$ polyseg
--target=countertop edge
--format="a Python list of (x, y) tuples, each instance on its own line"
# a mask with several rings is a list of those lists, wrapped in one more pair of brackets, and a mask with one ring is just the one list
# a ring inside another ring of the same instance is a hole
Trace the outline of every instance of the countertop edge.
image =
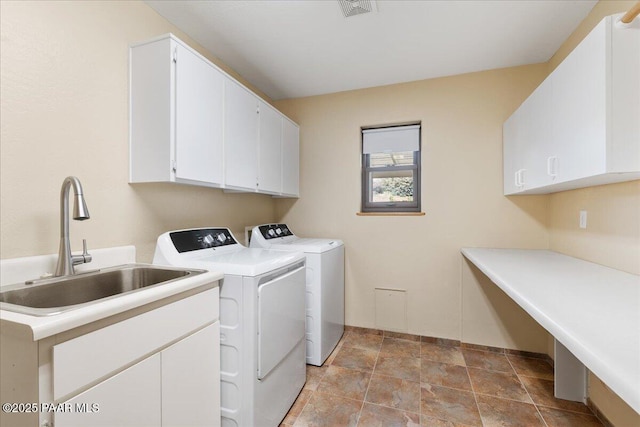
[(204, 290), (217, 287), (224, 274), (219, 272), (206, 272), (199, 275), (179, 280), (168, 284), (121, 296), (56, 315), (46, 316), (33, 316), (25, 314), (12, 312), (5, 310), (0, 310), (0, 327), (7, 328), (27, 329), (31, 331), (33, 341), (37, 341), (69, 330), (84, 325), (152, 303), (159, 300), (177, 295), (200, 287)]
[(565, 346), (591, 371), (597, 376), (636, 411), (640, 413), (640, 389), (638, 389), (636, 381), (640, 375), (640, 371), (627, 375), (619, 374), (615, 371), (595, 353), (586, 347), (570, 333), (546, 314), (539, 310), (535, 305), (503, 279), (498, 272), (486, 265), (484, 261), (478, 257), (477, 251), (510, 251), (514, 253), (516, 251), (546, 253), (585, 263), (631, 276), (635, 275), (552, 251), (539, 249), (508, 249), (486, 248), (461, 248), (462, 255), (470, 261), (494, 283), (519, 305), (553, 336)]

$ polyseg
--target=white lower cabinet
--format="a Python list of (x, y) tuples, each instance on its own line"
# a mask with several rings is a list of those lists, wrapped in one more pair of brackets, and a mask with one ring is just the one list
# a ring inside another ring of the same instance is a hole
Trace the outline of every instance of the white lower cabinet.
[(141, 427), (145, 426), (154, 427), (163, 425), (161, 415), (161, 355), (157, 354), (142, 361), (71, 399), (65, 403), (65, 412), (55, 413), (55, 427), (83, 427), (87, 426), (102, 427)]
[(39, 410), (16, 412), (0, 412), (0, 425), (15, 426), (97, 427), (160, 426), (220, 426), (220, 356), (219, 287), (212, 287), (196, 293), (141, 307), (33, 341), (32, 331), (27, 328), (14, 330), (8, 327), (0, 329), (0, 369), (2, 376), (0, 395), (4, 402), (36, 402)]
[(220, 401), (219, 346), (219, 322), (216, 322), (156, 354), (130, 367), (73, 398), (65, 402), (65, 411), (55, 415), (55, 425), (59, 427), (82, 427), (86, 426), (105, 427), (119, 426), (124, 427), (160, 426), (164, 427), (179, 426), (211, 426), (220, 424), (220, 406), (211, 403)]
[(220, 326), (217, 322), (162, 351), (161, 355), (162, 401), (162, 427), (185, 426), (214, 426), (220, 424), (220, 351), (219, 338)]

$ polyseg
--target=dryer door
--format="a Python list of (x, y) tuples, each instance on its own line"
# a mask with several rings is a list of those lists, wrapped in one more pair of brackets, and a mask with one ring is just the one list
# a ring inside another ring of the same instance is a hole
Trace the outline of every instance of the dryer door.
[(258, 379), (262, 379), (301, 341), (305, 339), (305, 273), (304, 264), (300, 264), (298, 268), (275, 277), (266, 277), (264, 283), (258, 285)]

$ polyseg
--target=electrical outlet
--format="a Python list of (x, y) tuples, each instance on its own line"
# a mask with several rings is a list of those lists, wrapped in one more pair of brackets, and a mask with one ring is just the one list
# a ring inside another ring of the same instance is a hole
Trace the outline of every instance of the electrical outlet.
[(586, 229), (587, 227), (587, 211), (585, 210), (581, 210), (579, 216), (579, 227), (582, 229)]

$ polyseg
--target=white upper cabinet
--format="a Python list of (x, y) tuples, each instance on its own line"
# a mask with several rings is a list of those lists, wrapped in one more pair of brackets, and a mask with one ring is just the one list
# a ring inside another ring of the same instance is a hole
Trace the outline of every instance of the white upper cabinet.
[(281, 114), (260, 99), (259, 104), (259, 135), (258, 188), (261, 192), (278, 195), (282, 193), (282, 173), (283, 169), (282, 158), (282, 152), (283, 118)]
[(283, 196), (295, 197), (299, 197), (299, 127), (293, 122), (283, 117), (282, 126), (282, 192)]
[(225, 129), (224, 136), (225, 158), (225, 188), (234, 191), (252, 191), (275, 196), (298, 197), (299, 144), (298, 137), (298, 127), (274, 108), (232, 79), (225, 78)]
[(223, 185), (223, 74), (200, 55), (170, 35), (154, 41), (133, 46), (130, 51), (130, 182), (178, 182), (217, 187)]
[[(168, 34), (130, 48), (130, 183), (170, 182), (222, 188), (242, 192), (257, 192), (274, 196), (297, 197), (299, 158), (297, 126), (269, 104), (172, 35)], [(295, 128), (295, 137), (292, 133), (291, 125)], [(283, 144), (288, 147), (285, 154)]]
[(258, 182), (258, 149), (259, 123), (258, 104), (256, 96), (231, 78), (225, 78), (224, 82), (225, 94), (224, 115), (225, 131), (224, 135), (225, 163), (225, 187), (234, 190), (256, 191)]
[(640, 23), (636, 22), (624, 27), (617, 23), (620, 16), (616, 15), (602, 20), (515, 112), (504, 124), (503, 132), (504, 154), (504, 191), (505, 195), (547, 193), (609, 183), (626, 181), (640, 178)]
[(223, 184), (223, 145), (222, 141), (223, 87), (223, 78), (222, 74), (200, 58), (182, 46), (177, 44), (176, 65), (176, 178), (214, 184)]

